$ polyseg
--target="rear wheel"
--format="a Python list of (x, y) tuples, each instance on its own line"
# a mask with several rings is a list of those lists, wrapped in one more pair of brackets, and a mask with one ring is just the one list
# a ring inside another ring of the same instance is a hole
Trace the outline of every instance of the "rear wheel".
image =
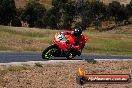
[(74, 58), (75, 56), (73, 53), (69, 52), (66, 56), (67, 59), (70, 60)]
[(42, 58), (44, 59), (48, 59), (53, 56), (53, 53), (57, 50), (55, 45), (52, 45), (48, 47), (42, 52)]
[(74, 49), (71, 50), (67, 53), (66, 58), (70, 60), (71, 59), (73, 59), (76, 55), (80, 56), (81, 54), (81, 52)]

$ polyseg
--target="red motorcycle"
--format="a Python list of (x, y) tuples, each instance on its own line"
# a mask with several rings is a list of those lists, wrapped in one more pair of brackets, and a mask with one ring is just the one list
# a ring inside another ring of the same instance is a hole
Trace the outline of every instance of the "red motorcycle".
[[(53, 44), (46, 48), (42, 53), (42, 58), (44, 59), (48, 59), (53, 56), (56, 57), (66, 57), (68, 59), (73, 59), (76, 55), (80, 56), (81, 53), (83, 48), (80, 50), (79, 51), (72, 48), (72, 45), (76, 44), (75, 43), (75, 38), (71, 35), (67, 35), (69, 34), (65, 35), (61, 33), (56, 33), (53, 39)], [(88, 38), (85, 38), (85, 44), (87, 39)]]

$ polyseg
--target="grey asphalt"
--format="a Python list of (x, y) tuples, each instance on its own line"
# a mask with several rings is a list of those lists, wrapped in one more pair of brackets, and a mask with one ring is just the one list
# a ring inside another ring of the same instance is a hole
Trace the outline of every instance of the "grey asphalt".
[[(36, 52), (38, 53), (32, 52), (0, 52), (0, 63), (4, 63), (17, 62), (21, 62), (36, 61), (44, 61), (41, 57), (41, 53)], [(132, 56), (119, 56), (105, 55), (98, 55), (86, 54), (82, 54), (79, 58), (78, 55), (75, 59), (74, 57), (74, 60), (89, 59), (132, 59)], [(66, 60), (66, 58), (62, 57), (52, 57), (51, 60)]]

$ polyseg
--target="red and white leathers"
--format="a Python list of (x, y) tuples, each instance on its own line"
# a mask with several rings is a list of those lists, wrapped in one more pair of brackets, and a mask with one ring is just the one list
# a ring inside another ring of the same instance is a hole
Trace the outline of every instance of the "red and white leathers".
[(63, 31), (65, 32), (60, 32), (60, 34), (68, 35), (72, 35), (70, 36), (74, 37), (75, 41), (75, 44), (70, 47), (78, 51), (84, 48), (86, 42), (86, 38), (82, 33), (80, 37), (76, 38), (74, 35), (74, 31)]

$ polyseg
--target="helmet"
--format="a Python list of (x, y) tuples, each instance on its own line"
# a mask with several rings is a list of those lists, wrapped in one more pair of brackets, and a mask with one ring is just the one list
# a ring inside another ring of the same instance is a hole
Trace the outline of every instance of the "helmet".
[(77, 27), (79, 28), (75, 28), (74, 31), (74, 36), (78, 38), (79, 37), (81, 36), (82, 32), (82, 31), (81, 27)]

